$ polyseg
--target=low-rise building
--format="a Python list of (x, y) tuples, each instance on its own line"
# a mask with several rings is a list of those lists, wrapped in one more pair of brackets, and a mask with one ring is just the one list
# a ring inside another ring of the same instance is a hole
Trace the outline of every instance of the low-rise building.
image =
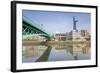
[(54, 36), (56, 41), (66, 41), (66, 38), (67, 34), (65, 33), (56, 33), (58, 34), (54, 34), (56, 35)]

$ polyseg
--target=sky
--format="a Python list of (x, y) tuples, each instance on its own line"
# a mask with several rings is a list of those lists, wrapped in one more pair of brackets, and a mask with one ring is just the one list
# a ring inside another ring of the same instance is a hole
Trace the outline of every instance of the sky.
[(84, 29), (88, 31), (89, 32), (90, 32), (91, 24), (91, 14), (89, 13), (84, 13), (80, 12), (82, 13), (74, 12), (65, 12), (51, 11), (43, 11), (29, 10), (23, 10), (22, 13), (22, 15), (27, 17), (28, 18), (32, 21), (40, 25), (43, 29), (47, 31), (47, 32), (52, 34), (53, 33), (60, 33), (71, 32), (69, 31), (73, 30), (73, 19), (74, 15), (77, 21), (78, 19), (77, 26), (78, 31), (79, 30)]

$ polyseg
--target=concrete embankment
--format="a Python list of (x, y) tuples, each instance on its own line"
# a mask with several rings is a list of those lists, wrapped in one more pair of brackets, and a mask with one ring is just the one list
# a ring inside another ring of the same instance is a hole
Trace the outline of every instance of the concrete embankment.
[(28, 40), (24, 40), (22, 43), (22, 45), (26, 45), (24, 46), (30, 45), (34, 45), (47, 44), (82, 44), (91, 43), (88, 41), (45, 41), (47, 42), (39, 41)]
[(79, 44), (90, 43), (87, 41), (49, 41), (46, 43), (51, 44), (65, 44), (63, 43), (70, 44)]
[(40, 41), (36, 41), (28, 40), (24, 40), (23, 42), (22, 40), (22, 45), (26, 45), (24, 46), (31, 45), (38, 45), (42, 42)]

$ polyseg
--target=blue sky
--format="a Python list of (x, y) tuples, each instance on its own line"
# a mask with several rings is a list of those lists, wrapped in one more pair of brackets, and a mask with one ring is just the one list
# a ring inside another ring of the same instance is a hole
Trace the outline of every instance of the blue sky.
[(77, 21), (78, 19), (77, 26), (78, 31), (79, 30), (83, 29), (88, 30), (89, 33), (90, 31), (91, 24), (90, 26), (91, 22), (91, 14), (89, 13), (84, 13), (70, 12), (63, 12), (49, 11), (42, 11), (28, 10), (24, 10), (23, 9), (22, 14), (27, 17), (34, 22), (41, 25), (42, 24), (44, 25), (42, 26), (43, 28), (44, 29), (50, 33), (54, 33), (58, 32), (63, 33), (71, 31), (73, 28), (73, 16), (77, 17), (76, 18)]

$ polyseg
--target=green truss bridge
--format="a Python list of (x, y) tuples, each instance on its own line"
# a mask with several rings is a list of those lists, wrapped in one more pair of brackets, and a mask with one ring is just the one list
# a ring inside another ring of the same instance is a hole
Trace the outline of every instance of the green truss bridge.
[(42, 27), (42, 26), (34, 22), (25, 16), (23, 16), (22, 19), (22, 24), (23, 22), (22, 28), (23, 26), (22, 31), (22, 33), (24, 37), (27, 36), (35, 36), (35, 35), (39, 36), (44, 37), (48, 40), (50, 40), (50, 36)]

